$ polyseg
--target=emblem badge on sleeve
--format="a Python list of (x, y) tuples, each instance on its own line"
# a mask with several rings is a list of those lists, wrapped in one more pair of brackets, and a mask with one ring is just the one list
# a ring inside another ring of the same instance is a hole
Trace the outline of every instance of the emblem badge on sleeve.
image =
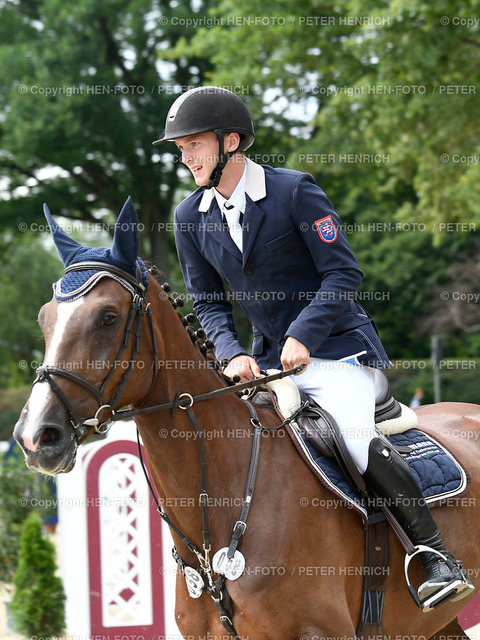
[(315, 222), (316, 227), (322, 241), (328, 243), (332, 243), (336, 241), (337, 235), (337, 230), (331, 215), (328, 216), (323, 218), (316, 221)]

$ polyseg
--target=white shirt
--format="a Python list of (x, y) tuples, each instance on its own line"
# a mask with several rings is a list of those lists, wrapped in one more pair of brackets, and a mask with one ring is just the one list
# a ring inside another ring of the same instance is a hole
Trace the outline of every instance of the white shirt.
[(245, 213), (246, 201), (245, 193), (247, 169), (246, 164), (243, 173), (234, 191), (228, 200), (215, 188), (214, 190), (216, 199), (221, 212), (223, 212), (223, 208), (226, 202), (236, 207), (241, 213)]

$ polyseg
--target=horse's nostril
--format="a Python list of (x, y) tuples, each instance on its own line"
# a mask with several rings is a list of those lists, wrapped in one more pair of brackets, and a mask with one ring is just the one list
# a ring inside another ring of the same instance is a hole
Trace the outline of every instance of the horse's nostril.
[(50, 427), (46, 427), (42, 432), (39, 439), (39, 443), (44, 446), (51, 446), (55, 445), (60, 441), (61, 435), (58, 429)]

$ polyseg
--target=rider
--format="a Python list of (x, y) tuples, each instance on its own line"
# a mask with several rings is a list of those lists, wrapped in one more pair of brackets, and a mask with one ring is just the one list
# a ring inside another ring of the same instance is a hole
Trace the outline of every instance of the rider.
[[(303, 363), (304, 369), (295, 379), (297, 386), (335, 417), (354, 461), (369, 487), (386, 502), (414, 545), (426, 545), (451, 559), (418, 485), (400, 455), (377, 437), (374, 420), (375, 398), (374, 371), (390, 364), (370, 316), (358, 303), (355, 297), (363, 275), (349, 246), (338, 216), (325, 194), (309, 174), (257, 164), (243, 154), (254, 142), (254, 127), (249, 111), (241, 99), (229, 90), (215, 87), (199, 87), (182, 94), (172, 105), (167, 116), (164, 136), (152, 144), (174, 141), (199, 188), (179, 204), (175, 212), (175, 242), (186, 286), (201, 324), (214, 343), (217, 359), (228, 361), (224, 374), (245, 381), (260, 376), (260, 367), (290, 369)], [(456, 581), (459, 576), (433, 552), (420, 554), (427, 578), (418, 591), (422, 601)], [(233, 297), (238, 300), (253, 328), (253, 345), (251, 357), (238, 341), (230, 301)], [(452, 597), (460, 598), (470, 592), (466, 586), (463, 593), (452, 591)]]

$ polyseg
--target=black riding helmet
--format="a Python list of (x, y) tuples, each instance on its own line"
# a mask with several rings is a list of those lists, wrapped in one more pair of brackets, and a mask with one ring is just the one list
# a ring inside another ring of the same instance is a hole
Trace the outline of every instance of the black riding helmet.
[[(211, 181), (207, 188), (217, 187), (223, 170), (231, 156), (238, 152), (243, 152), (253, 144), (254, 138), (254, 125), (248, 109), (240, 98), (231, 91), (219, 87), (207, 86), (192, 89), (178, 97), (172, 105), (167, 115), (164, 137), (152, 143), (155, 145), (192, 135), (212, 131), (216, 134), (219, 145), (219, 160), (210, 177)], [(237, 132), (240, 136), (240, 143), (236, 150), (227, 154), (224, 153), (224, 133)]]

